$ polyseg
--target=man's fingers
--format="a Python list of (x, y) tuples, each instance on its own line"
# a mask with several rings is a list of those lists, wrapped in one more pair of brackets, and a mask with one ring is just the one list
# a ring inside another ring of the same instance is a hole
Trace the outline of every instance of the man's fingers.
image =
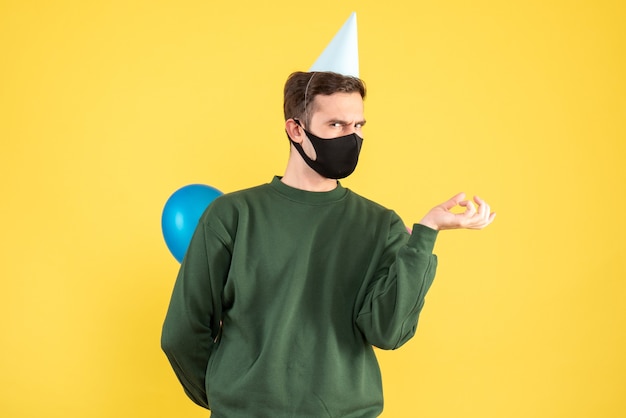
[(496, 214), (495, 212), (489, 212), (487, 209), (485, 212), (485, 216), (477, 217), (475, 223), (471, 226), (469, 226), (469, 228), (474, 229), (482, 229), (491, 224), (495, 218)]
[(478, 213), (483, 220), (487, 221), (490, 214), (490, 206), (483, 200), (477, 196), (476, 197), (475, 195), (474, 200), (479, 206), (478, 211)]
[(467, 209), (463, 215), (468, 218), (469, 218), (473, 217), (476, 213), (476, 207), (471, 201), (468, 200), (460, 202), (459, 203), (460, 206), (463, 206)]
[[(461, 192), (451, 198), (430, 211), (434, 214), (438, 214), (434, 229), (456, 229), (460, 228), (471, 229), (482, 229), (487, 226), (494, 220), (495, 216), (491, 211), (490, 205), (480, 197), (476, 196), (471, 199), (465, 200), (465, 193)], [(450, 210), (457, 205), (466, 209), (461, 213), (455, 213)]]
[(452, 198), (445, 202), (441, 205), (445, 210), (449, 210), (458, 205), (465, 197), (465, 193), (461, 192), (454, 196)]

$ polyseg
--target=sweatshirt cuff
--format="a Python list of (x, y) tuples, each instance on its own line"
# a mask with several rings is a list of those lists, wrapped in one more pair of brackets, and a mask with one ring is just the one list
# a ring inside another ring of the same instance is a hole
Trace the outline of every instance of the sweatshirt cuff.
[(408, 242), (408, 245), (420, 251), (432, 253), (434, 248), (435, 243), (438, 233), (438, 231), (428, 227), (421, 224), (414, 224), (412, 232)]

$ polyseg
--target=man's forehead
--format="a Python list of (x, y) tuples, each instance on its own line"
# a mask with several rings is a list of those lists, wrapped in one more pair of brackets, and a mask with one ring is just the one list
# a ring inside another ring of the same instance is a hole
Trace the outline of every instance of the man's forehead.
[(359, 92), (336, 92), (331, 94), (317, 94), (314, 99), (320, 101), (338, 101), (350, 99), (364, 101)]
[(363, 113), (363, 99), (357, 91), (353, 93), (334, 93), (330, 95), (316, 95), (313, 101), (313, 112), (328, 113)]

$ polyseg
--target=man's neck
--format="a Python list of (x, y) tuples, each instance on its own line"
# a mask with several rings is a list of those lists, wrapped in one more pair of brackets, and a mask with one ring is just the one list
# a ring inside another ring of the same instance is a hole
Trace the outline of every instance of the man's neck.
[(325, 192), (333, 190), (337, 187), (337, 181), (333, 179), (329, 179), (320, 175), (302, 162), (302, 164), (295, 164), (290, 161), (287, 166), (285, 173), (281, 180), (285, 184), (291, 187), (307, 191), (318, 192)]

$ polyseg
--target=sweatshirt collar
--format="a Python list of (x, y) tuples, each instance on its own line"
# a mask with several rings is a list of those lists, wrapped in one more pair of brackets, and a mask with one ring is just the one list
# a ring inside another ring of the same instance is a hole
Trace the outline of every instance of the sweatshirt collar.
[(294, 188), (283, 183), (280, 176), (275, 176), (269, 185), (277, 192), (286, 198), (293, 201), (309, 204), (322, 204), (335, 202), (344, 198), (348, 194), (348, 189), (345, 189), (338, 180), (336, 189), (325, 192), (315, 192)]

